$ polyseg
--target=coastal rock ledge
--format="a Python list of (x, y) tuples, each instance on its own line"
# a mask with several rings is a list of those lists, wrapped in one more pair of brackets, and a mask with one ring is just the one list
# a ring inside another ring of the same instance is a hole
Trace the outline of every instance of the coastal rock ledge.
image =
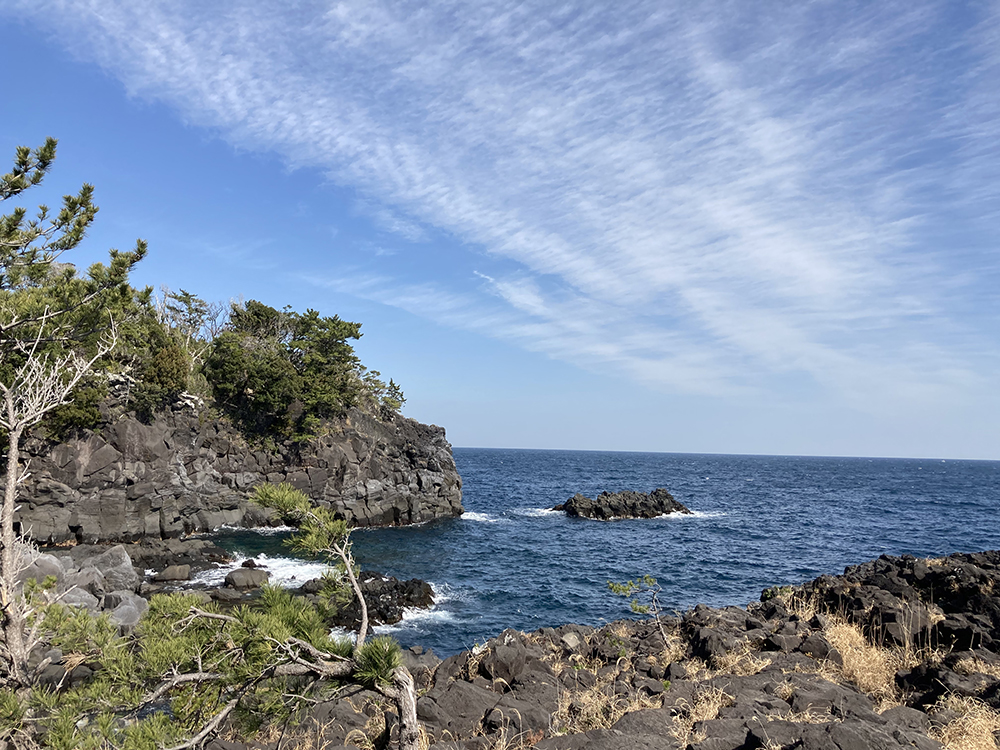
[(190, 407), (178, 407), (145, 424), (130, 416), (56, 446), (36, 437), (28, 441), (24, 449), (32, 474), (23, 487), (16, 523), (40, 544), (128, 542), (211, 531), (223, 526), (269, 526), (270, 516), (247, 499), (256, 484), (288, 482), (356, 527), (406, 525), (462, 514), (462, 485), (444, 429), (399, 416), (383, 423), (356, 409), (327, 426), (327, 433), (306, 443), (285, 442), (268, 449), (251, 446), (229, 422)]
[(626, 491), (618, 493), (601, 492), (595, 500), (578, 493), (564, 503), (554, 507), (553, 510), (566, 512), (567, 516), (603, 520), (631, 518), (653, 518), (673, 513), (692, 514), (691, 510), (676, 500), (666, 489), (659, 488), (648, 494), (634, 491)]

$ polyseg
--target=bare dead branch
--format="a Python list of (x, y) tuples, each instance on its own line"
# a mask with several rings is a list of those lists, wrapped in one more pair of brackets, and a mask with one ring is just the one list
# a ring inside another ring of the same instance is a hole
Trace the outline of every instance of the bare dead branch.
[(209, 735), (213, 733), (237, 706), (241, 696), (229, 701), (223, 709), (205, 725), (199, 733), (186, 742), (168, 749), (169, 750), (187, 750), (199, 746)]
[(163, 682), (155, 689), (142, 698), (141, 704), (147, 705), (155, 702), (171, 690), (179, 685), (189, 683), (200, 683), (224, 679), (224, 675), (218, 673), (202, 672), (179, 674), (170, 679)]

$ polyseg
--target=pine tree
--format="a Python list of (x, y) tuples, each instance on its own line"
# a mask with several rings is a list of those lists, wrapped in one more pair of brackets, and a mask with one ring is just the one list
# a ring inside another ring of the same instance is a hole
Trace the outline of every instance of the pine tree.
[[(26, 432), (59, 406), (67, 404), (74, 388), (117, 343), (117, 322), (107, 312), (133, 293), (127, 282), (130, 270), (146, 253), (146, 244), (140, 240), (131, 252), (111, 251), (108, 265), (94, 264), (83, 277), (71, 265), (58, 263), (63, 254), (77, 247), (97, 214), (92, 185), (84, 184), (76, 195), (65, 195), (61, 210), (53, 217), (43, 204), (32, 219), (21, 205), (0, 218), (0, 425), (2, 431), (5, 479), (0, 511), (0, 599), (3, 639), (0, 645), (0, 683), (24, 686), (32, 681), (26, 665), (33, 644), (25, 625), (33, 610), (16, 585), (21, 560), (17, 550), (25, 543), (15, 532), (14, 518), (19, 485), (27, 478), (27, 470), (20, 465), (20, 444)], [(0, 202), (11, 200), (42, 181), (56, 158), (56, 141), (50, 137), (40, 149), (17, 148), (12, 171), (0, 177)]]

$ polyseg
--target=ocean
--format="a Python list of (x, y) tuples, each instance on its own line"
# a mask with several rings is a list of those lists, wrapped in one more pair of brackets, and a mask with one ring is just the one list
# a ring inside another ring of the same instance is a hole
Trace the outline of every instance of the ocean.
[[(410, 612), (399, 625), (378, 628), (395, 636), (404, 646), (421, 645), (447, 657), (510, 628), (527, 631), (571, 622), (592, 625), (632, 616), (625, 600), (610, 593), (606, 584), (652, 574), (663, 588), (660, 599), (665, 611), (681, 611), (702, 602), (711, 605), (746, 605), (768, 586), (799, 583), (884, 554), (926, 556), (1000, 548), (1000, 462), (917, 459), (832, 458), (456, 448), (453, 452), (463, 481), (464, 516), (406, 528), (359, 530), (353, 534), (355, 554), (363, 568), (406, 579), (416, 577), (432, 582), (438, 602), (432, 610)], [(647, 520), (598, 521), (571, 519), (549, 509), (578, 492), (594, 497), (601, 491), (650, 490), (663, 486), (695, 513)], [(217, 542), (240, 557), (255, 556), (285, 585), (296, 585), (318, 575), (320, 564), (294, 558), (282, 544), (289, 532), (228, 530), (217, 533)]]

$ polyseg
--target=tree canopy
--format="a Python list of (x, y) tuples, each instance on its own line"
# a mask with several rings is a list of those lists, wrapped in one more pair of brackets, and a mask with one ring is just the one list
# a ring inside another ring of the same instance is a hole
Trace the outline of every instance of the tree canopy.
[(402, 394), (393, 381), (388, 387), (380, 380), (378, 371), (368, 371), (361, 363), (349, 341), (361, 339), (361, 324), (347, 321), (336, 315), (327, 317), (311, 309), (301, 314), (287, 308), (280, 311), (254, 300), (232, 304), (228, 326), (215, 338), (203, 370), (219, 405), (230, 412), (245, 429), (255, 434), (310, 435), (318, 429), (324, 420), (336, 417), (350, 407), (359, 406), (386, 417), (402, 406)]

